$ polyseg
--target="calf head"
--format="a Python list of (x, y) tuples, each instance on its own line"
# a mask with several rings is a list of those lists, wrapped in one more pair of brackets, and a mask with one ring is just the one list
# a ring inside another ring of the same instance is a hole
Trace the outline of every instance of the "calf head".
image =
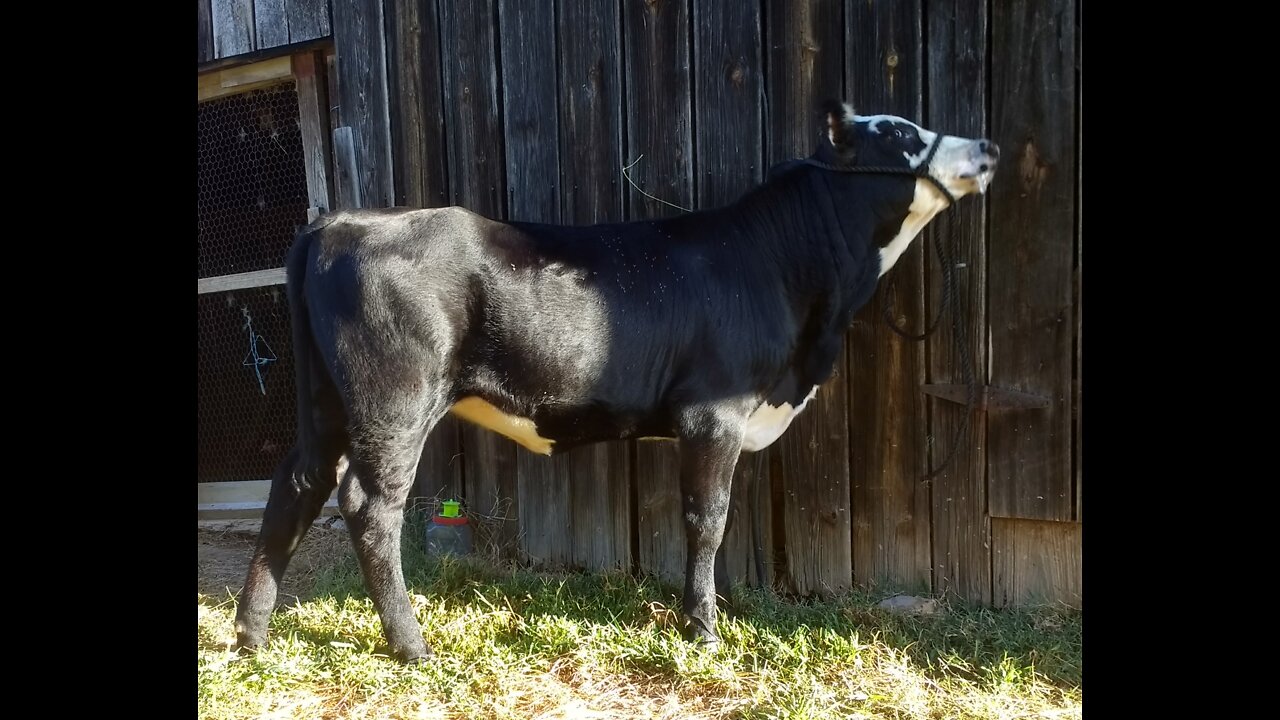
[[(984, 193), (991, 182), (999, 155), (998, 145), (987, 139), (972, 139), (936, 133), (904, 118), (892, 115), (857, 116), (850, 105), (832, 102), (827, 107), (828, 137), (837, 165), (849, 167), (871, 167), (900, 168), (933, 179), (935, 190), (941, 185), (954, 200), (973, 193)], [(938, 192), (940, 202), (950, 200), (943, 193)]]

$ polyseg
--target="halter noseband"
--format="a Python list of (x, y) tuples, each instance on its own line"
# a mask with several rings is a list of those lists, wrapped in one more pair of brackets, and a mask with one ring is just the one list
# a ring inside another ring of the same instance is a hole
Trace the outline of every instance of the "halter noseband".
[(909, 168), (884, 166), (837, 166), (810, 158), (806, 158), (803, 162), (820, 168), (837, 172), (852, 173), (893, 174), (909, 175), (930, 181), (947, 199), (950, 204), (954, 204), (957, 200), (949, 191), (944, 184), (930, 173), (931, 162), (945, 135), (939, 133), (934, 142), (929, 148), (923, 161), (913, 170)]

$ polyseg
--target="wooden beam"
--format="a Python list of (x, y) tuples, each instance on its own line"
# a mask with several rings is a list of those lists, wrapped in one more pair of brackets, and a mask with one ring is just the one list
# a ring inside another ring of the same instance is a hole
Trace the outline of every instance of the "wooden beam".
[(198, 294), (236, 290), (274, 285), (280, 285), (286, 283), (286, 272), (284, 267), (205, 278), (198, 279)]
[(326, 130), (328, 123), (328, 113), (326, 105), (327, 85), (319, 71), (325, 66), (317, 58), (315, 53), (305, 53), (294, 58), (293, 67), (297, 85), (300, 127), (307, 183), (309, 204), (324, 211), (332, 207), (329, 181), (328, 162), (330, 156), (330, 135)]
[(198, 102), (204, 101), (277, 83), (293, 76), (292, 57), (282, 56), (260, 62), (217, 70), (198, 75)]
[[(205, 483), (198, 483), (198, 519), (260, 518), (263, 514), (270, 492), (271, 480), (240, 481)], [(322, 507), (321, 516), (339, 515), (338, 500), (335, 492)]]

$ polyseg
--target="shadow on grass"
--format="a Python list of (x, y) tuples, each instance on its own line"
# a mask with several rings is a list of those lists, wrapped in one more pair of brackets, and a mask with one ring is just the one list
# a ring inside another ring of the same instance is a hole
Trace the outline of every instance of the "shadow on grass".
[[(1046, 681), (1063, 689), (1081, 686), (1081, 612), (1046, 608), (1004, 609), (981, 608), (956, 601), (940, 601), (941, 611), (929, 616), (896, 615), (874, 606), (889, 593), (870, 594), (855, 592), (830, 600), (787, 598), (753, 588), (735, 588), (732, 612), (722, 614), (721, 623), (741, 623), (754, 638), (797, 639), (828, 633), (865, 644), (875, 640), (905, 654), (932, 679), (957, 676), (976, 681), (990, 680), (1003, 672), (1033, 671)], [(527, 625), (562, 618), (575, 623), (631, 633), (633, 643), (637, 629), (648, 647), (627, 650), (624, 664), (645, 672), (676, 673), (672, 654), (657, 647), (679, 633), (679, 589), (650, 578), (635, 578), (623, 572), (601, 573), (534, 571), (478, 558), (434, 560), (426, 557), (413, 541), (420, 529), (406, 525), (403, 558), (408, 589), (448, 608), (474, 608), (477, 604), (509, 609)], [(311, 597), (367, 598), (354, 557), (348, 554), (319, 574)], [(516, 627), (494, 633), (491, 640), (515, 650), (546, 653), (558, 643), (530, 639)], [(326, 643), (337, 638), (316, 632), (313, 642)], [(427, 638), (438, 654), (441, 643)]]

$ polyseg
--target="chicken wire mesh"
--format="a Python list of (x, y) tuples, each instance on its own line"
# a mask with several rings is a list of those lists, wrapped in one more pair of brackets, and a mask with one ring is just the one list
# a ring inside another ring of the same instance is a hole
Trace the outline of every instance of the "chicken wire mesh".
[[(296, 86), (291, 82), (199, 103), (198, 132), (198, 261), (200, 278), (282, 267), (297, 228), (305, 224), (308, 201)], [(283, 284), (198, 295), (198, 482), (212, 482), (267, 479), (292, 445), (296, 428), (293, 360), (289, 334), (289, 312)]]
[(289, 340), (289, 311), (283, 285), (199, 295), (198, 388), (198, 473), (200, 482), (268, 479), (293, 444), (296, 428), (293, 357)]
[(306, 224), (308, 199), (296, 84), (291, 82), (198, 103), (198, 273), (203, 278), (281, 267), (297, 228)]

